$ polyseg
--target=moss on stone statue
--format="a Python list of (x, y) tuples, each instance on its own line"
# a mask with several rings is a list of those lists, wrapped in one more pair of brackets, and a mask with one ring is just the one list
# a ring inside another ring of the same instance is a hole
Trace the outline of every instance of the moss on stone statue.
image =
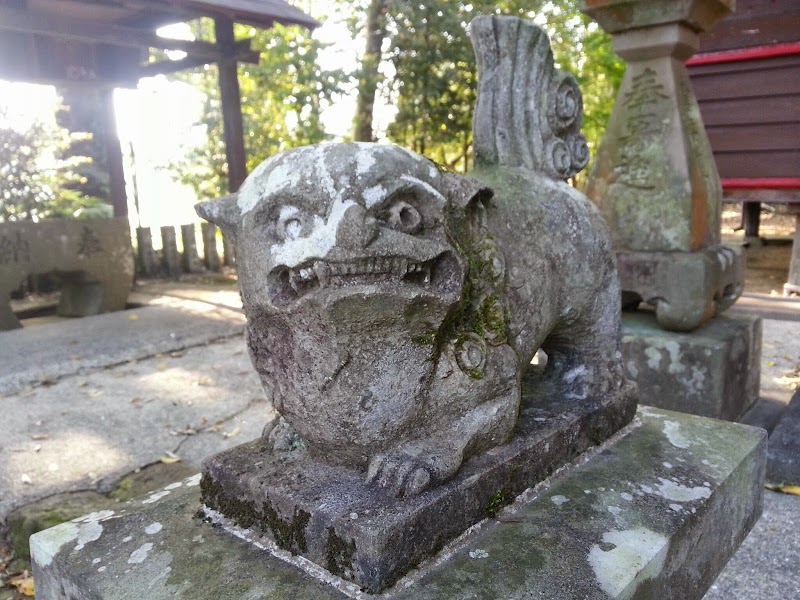
[(333, 527), (329, 527), (326, 545), (326, 562), (325, 566), (327, 570), (335, 575), (345, 578), (352, 578), (353, 564), (356, 548), (354, 541), (347, 541), (337, 535)]
[[(467, 263), (467, 272), (464, 280), (460, 302), (447, 316), (438, 330), (413, 337), (410, 341), (417, 344), (434, 344), (437, 350), (436, 361), (447, 344), (452, 343), (456, 348), (474, 334), (490, 345), (501, 345), (507, 343), (510, 315), (500, 295), (505, 285), (505, 272), (498, 272), (493, 260), (499, 255), (492, 238), (484, 231), (475, 231), (481, 228), (459, 210), (450, 207), (446, 220), (448, 240)], [(483, 369), (464, 369), (465, 374), (476, 380), (484, 379)]]

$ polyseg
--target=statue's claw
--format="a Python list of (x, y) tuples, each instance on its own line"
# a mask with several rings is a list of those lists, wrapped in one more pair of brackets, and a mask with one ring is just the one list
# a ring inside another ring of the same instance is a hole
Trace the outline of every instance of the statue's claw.
[(387, 489), (396, 497), (408, 497), (417, 495), (426, 489), (431, 485), (431, 475), (428, 465), (421, 459), (401, 452), (396, 454), (387, 454), (376, 456), (370, 463), (366, 482)]

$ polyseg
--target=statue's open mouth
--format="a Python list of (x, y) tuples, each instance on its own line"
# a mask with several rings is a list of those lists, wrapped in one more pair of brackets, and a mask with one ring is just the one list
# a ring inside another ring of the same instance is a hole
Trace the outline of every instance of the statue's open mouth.
[(359, 258), (348, 261), (331, 262), (323, 260), (313, 260), (294, 268), (280, 267), (272, 272), (269, 277), (273, 304), (277, 306), (285, 306), (307, 295), (321, 290), (366, 285), (404, 284), (427, 288), (437, 292), (448, 292), (453, 284), (444, 280), (453, 279), (453, 267), (458, 267), (455, 259), (448, 251), (430, 260), (418, 261), (405, 257), (375, 257)]

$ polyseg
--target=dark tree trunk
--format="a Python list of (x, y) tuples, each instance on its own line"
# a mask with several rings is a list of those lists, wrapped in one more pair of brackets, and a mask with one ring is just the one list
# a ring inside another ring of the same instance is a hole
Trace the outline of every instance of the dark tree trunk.
[(360, 71), (358, 89), (357, 107), (354, 119), (353, 132), (353, 140), (358, 141), (374, 141), (373, 123), (375, 99), (380, 78), (379, 67), (382, 56), (382, 45), (386, 35), (386, 16), (388, 0), (371, 0), (366, 17), (366, 48)]

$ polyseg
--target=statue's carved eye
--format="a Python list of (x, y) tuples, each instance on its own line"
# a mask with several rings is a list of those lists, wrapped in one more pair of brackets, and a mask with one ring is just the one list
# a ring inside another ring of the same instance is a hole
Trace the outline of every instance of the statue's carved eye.
[(390, 205), (386, 211), (385, 220), (387, 225), (393, 229), (401, 232), (410, 234), (415, 233), (421, 228), (423, 221), (422, 216), (416, 208), (407, 202), (401, 200), (397, 200)]
[(276, 231), (279, 237), (285, 240), (294, 240), (308, 235), (308, 216), (302, 211), (293, 207), (285, 207), (277, 221), (276, 226)]

